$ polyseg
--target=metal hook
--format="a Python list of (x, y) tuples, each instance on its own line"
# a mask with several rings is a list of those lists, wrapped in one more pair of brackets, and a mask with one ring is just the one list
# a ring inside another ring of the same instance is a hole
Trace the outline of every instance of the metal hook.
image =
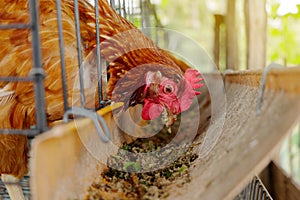
[(98, 135), (99, 135), (103, 142), (108, 142), (110, 139), (110, 133), (106, 123), (102, 116), (99, 115), (93, 111), (85, 109), (86, 108), (73, 107), (68, 110), (65, 113), (63, 117), (63, 121), (68, 123), (69, 117), (67, 116), (72, 115), (77, 115), (90, 118), (93, 122), (97, 131)]
[(282, 68), (282, 65), (274, 63), (272, 63), (266, 67), (264, 71), (262, 76), (261, 83), (259, 91), (259, 94), (257, 104), (256, 115), (259, 115), (261, 113), (261, 109), (263, 100), (264, 93), (267, 79), (267, 77), (270, 71), (275, 68), (278, 69), (278, 68)]
[(226, 69), (223, 73), (222, 77), (223, 81), (224, 89), (224, 93), (226, 93), (226, 81), (225, 80), (228, 73), (231, 73), (235, 71), (231, 69)]

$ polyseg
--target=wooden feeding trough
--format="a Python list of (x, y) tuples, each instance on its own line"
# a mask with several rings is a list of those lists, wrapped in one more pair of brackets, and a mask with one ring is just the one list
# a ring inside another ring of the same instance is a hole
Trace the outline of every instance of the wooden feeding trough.
[[(213, 104), (209, 91), (203, 91), (199, 99), (200, 110), (201, 114), (198, 129), (198, 134), (194, 139), (204, 145), (207, 132), (213, 130), (221, 130), (219, 137), (214, 138), (215, 144), (209, 149), (203, 149), (201, 145), (194, 151), (199, 153), (199, 157), (190, 168), (191, 181), (180, 187), (170, 184), (166, 189), (170, 191), (167, 199), (233, 199), (250, 181), (254, 176), (258, 174), (268, 165), (281, 142), (300, 118), (300, 68), (287, 68), (283, 69), (274, 69), (269, 72), (266, 77), (265, 92), (261, 93), (261, 88), (262, 71), (243, 71), (228, 73), (224, 77), (226, 88), (226, 100), (222, 106), (226, 106), (226, 111), (224, 115), (211, 116)], [(125, 137), (124, 133), (117, 127), (111, 110), (117, 109), (120, 105), (112, 105), (99, 111), (108, 124), (112, 137), (110, 142), (102, 143), (99, 139), (91, 120), (87, 119), (76, 120), (67, 124), (58, 125), (48, 132), (40, 135), (33, 140), (30, 165), (31, 171), (31, 187), (32, 199), (52, 200), (57, 199), (84, 199), (88, 188), (91, 184), (101, 173), (105, 167), (105, 161), (110, 155), (115, 154), (122, 143), (132, 137)], [(257, 105), (260, 101), (262, 106), (259, 113)], [(213, 80), (216, 74), (206, 74)], [(219, 117), (225, 117), (221, 124)], [(258, 99), (261, 94), (262, 100)]]

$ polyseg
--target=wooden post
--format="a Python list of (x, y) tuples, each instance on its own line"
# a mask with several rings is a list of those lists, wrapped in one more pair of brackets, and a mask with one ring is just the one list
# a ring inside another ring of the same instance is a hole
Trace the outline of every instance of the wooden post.
[(224, 23), (224, 17), (225, 16), (216, 14), (217, 15), (214, 15), (215, 20), (214, 31), (214, 61), (218, 69), (220, 69), (220, 40), (221, 32), (220, 28), (223, 23)]
[(266, 0), (245, 0), (245, 17), (246, 23), (247, 45), (247, 65), (249, 69), (260, 69), (265, 67), (266, 63), (266, 41), (267, 33), (266, 35), (267, 29), (267, 15), (265, 7), (266, 3)]
[(238, 30), (236, 27), (236, 0), (227, 0), (227, 4), (226, 25), (226, 68), (229, 69), (238, 70), (239, 68), (239, 62), (238, 43)]

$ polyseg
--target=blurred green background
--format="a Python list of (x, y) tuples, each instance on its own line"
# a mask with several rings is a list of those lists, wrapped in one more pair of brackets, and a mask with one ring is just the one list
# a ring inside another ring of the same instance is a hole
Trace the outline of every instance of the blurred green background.
[[(226, 1), (222, 0), (217, 1), (203, 0), (187, 0), (183, 1), (165, 0), (157, 0), (153, 3), (157, 3), (157, 11), (160, 17), (161, 22), (163, 26), (175, 30), (177, 30), (196, 40), (213, 58), (214, 30), (214, 20), (213, 15), (216, 13), (226, 13)], [(267, 63), (276, 62), (283, 65), (292, 66), (299, 65), (300, 63), (300, 8), (300, 1), (296, 0), (267, 0), (266, 5), (266, 9), (268, 18), (267, 29), (267, 39), (266, 43), (267, 49)], [(246, 50), (245, 48), (246, 42), (244, 8), (244, 0), (236, 0), (236, 15), (239, 44), (240, 69), (246, 69)], [(224, 69), (224, 60), (220, 68)]]

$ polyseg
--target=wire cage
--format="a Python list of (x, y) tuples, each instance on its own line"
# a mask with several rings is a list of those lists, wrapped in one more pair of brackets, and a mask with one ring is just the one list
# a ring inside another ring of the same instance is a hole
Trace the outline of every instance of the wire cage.
[(163, 38), (164, 34), (163, 32), (159, 31), (159, 28), (163, 28), (163, 27), (157, 14), (156, 4), (150, 0), (109, 0), (110, 4), (121, 16), (125, 18), (137, 27), (141, 29), (144, 33), (154, 41), (155, 41), (157, 44), (159, 39)]
[[(33, 67), (28, 77), (0, 77), (0, 82), (33, 82), (34, 84), (35, 107), (40, 109), (36, 109), (36, 125), (27, 130), (11, 129), (4, 129), (0, 127), (0, 133), (19, 134), (24, 134), (30, 137), (33, 137), (38, 134), (47, 130), (46, 110), (44, 84), (45, 73), (42, 64), (42, 60), (39, 31), (39, 14), (37, 5), (35, 0), (30, 0), (30, 24), (0, 24), (0, 30), (11, 29), (30, 29), (32, 34)], [(63, 35), (62, 30), (61, 1), (57, 0), (57, 18), (59, 33), (59, 39), (62, 79), (62, 88), (64, 100), (64, 109), (65, 113), (64, 117), (64, 121), (67, 121), (69, 115), (82, 115), (94, 119), (96, 127), (98, 127), (96, 120), (105, 128), (103, 121), (100, 116), (95, 118), (88, 110), (84, 109), (85, 105), (83, 78), (82, 79), (83, 69), (82, 65), (83, 59), (81, 50), (81, 42), (78, 5), (78, 0), (74, 0), (74, 7), (78, 53), (78, 60), (80, 79), (81, 104), (83, 109), (79, 108), (75, 108), (69, 105), (67, 99), (66, 72), (65, 67)], [(153, 39), (158, 40), (156, 27), (160, 24), (156, 14), (154, 4), (152, 4), (150, 0), (110, 0), (109, 2), (114, 9), (122, 16), (126, 18), (139, 28), (141, 28), (147, 35)], [(100, 72), (106, 67), (106, 63), (101, 61), (99, 34), (99, 26), (98, 1), (91, 1), (89, 2), (94, 3), (95, 7), (97, 43), (96, 47), (97, 51), (97, 62), (99, 103), (102, 107), (105, 103), (103, 98), (102, 83), (105, 79)], [(107, 140), (104, 135), (99, 133), (103, 140)], [(104, 130), (105, 134), (109, 133)]]
[[(95, 19), (97, 60), (98, 96), (98, 103), (101, 107), (91, 110), (85, 107), (85, 102), (83, 74), (83, 69), (82, 65), (83, 61), (83, 56), (81, 50), (80, 20), (79, 19), (78, 0), (74, 0), (74, 14), (76, 31), (78, 60), (78, 64), (81, 106), (77, 107), (68, 104), (68, 100), (65, 59), (64, 50), (64, 46), (62, 18), (62, 13), (61, 8), (62, 4), (61, 0), (52, 0), (56, 1), (57, 21), (59, 41), (61, 69), (61, 74), (64, 110), (63, 121), (66, 122), (70, 119), (70, 116), (75, 116), (88, 117), (92, 119), (100, 137), (106, 143), (109, 139), (109, 132), (105, 122), (101, 116), (97, 115), (95, 111), (100, 108), (105, 106), (107, 101), (102, 91), (103, 85), (107, 78), (103, 72), (106, 69), (107, 63), (101, 60), (100, 49), (99, 19), (100, 19), (98, 8), (99, 0), (90, 0), (88, 1), (94, 5)], [(25, 135), (30, 138), (34, 138), (37, 135), (48, 130), (47, 119), (44, 81), (47, 75), (46, 75), (42, 65), (43, 61), (41, 50), (40, 36), (39, 11), (37, 0), (28, 0), (29, 7), (30, 23), (22, 23), (0, 24), (0, 35), (2, 30), (21, 29), (28, 29), (31, 33), (32, 53), (33, 65), (29, 74), (25, 77), (20, 77), (12, 76), (8, 77), (0, 76), (0, 82), (6, 83), (13, 82), (33, 82), (36, 114), (36, 121), (34, 126), (32, 126), (28, 129), (9, 129), (0, 127), (0, 134), (12, 134)], [(110, 0), (109, 3), (119, 14), (140, 28), (151, 26), (149, 19), (151, 18), (152, 12), (147, 12), (152, 5), (150, 0)], [(30, 200), (29, 183), (29, 176), (25, 176), (18, 184), (22, 185), (25, 196)], [(0, 179), (0, 200), (5, 199), (10, 199), (4, 185)]]
[(263, 184), (259, 177), (255, 176), (251, 182), (246, 186), (240, 194), (236, 196), (234, 200), (272, 200), (272, 198), (267, 190)]

